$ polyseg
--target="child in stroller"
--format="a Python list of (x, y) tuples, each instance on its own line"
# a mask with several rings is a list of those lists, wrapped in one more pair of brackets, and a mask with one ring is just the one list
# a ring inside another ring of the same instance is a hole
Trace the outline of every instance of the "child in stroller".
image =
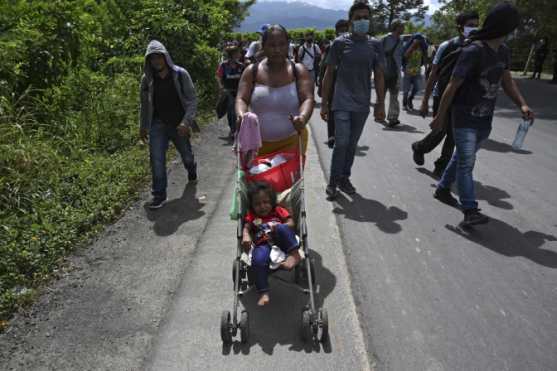
[(256, 287), (260, 295), (257, 305), (264, 306), (270, 302), (269, 291), (268, 276), (271, 269), (279, 269), (291, 270), (302, 260), (299, 251), (299, 241), (295, 233), (295, 223), (287, 209), (277, 205), (277, 195), (270, 185), (264, 182), (256, 182), (249, 185), (248, 190), (248, 199), (249, 209), (244, 219), (242, 245), (245, 251), (249, 253), (251, 260), (251, 268), (254, 274)]

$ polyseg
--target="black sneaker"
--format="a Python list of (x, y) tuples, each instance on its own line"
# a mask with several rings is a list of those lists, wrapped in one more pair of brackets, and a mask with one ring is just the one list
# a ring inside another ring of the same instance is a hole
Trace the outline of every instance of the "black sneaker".
[(413, 155), (413, 159), (417, 166), (423, 166), (425, 162), (424, 155), (423, 153), (417, 150), (417, 148), (418, 142), (414, 142), (411, 146), (412, 147)]
[(338, 186), (340, 190), (349, 195), (352, 195), (356, 193), (356, 189), (353, 185), (348, 178), (345, 178), (341, 180)]
[(408, 110), (413, 111), (414, 109), (413, 103), (412, 100), (409, 99), (408, 103), (407, 104)]
[(452, 207), (459, 207), (459, 203), (457, 199), (452, 196), (450, 189), (442, 188), (437, 188), (434, 194), (434, 198)]
[(329, 200), (331, 200), (337, 197), (338, 193), (338, 190), (336, 184), (328, 184), (326, 188), (326, 193), (328, 197)]
[(331, 149), (335, 148), (334, 147), (335, 142), (335, 138), (334, 137), (330, 137), (327, 142), (328, 147)]
[(195, 162), (194, 165), (189, 169), (188, 170), (188, 180), (189, 182), (193, 182), (197, 181), (197, 165)]
[(489, 217), (481, 213), (480, 214), (480, 209), (475, 208), (473, 209), (464, 210), (464, 219), (461, 223), (462, 226), (469, 226), (476, 225), (485, 224), (489, 222)]
[(158, 209), (162, 207), (163, 207), (166, 202), (167, 198), (165, 197), (157, 196), (156, 195), (148, 205), (148, 208), (151, 209)]
[(390, 127), (394, 127), (401, 124), (401, 123), (398, 119), (396, 120), (392, 120), (388, 121), (388, 126)]

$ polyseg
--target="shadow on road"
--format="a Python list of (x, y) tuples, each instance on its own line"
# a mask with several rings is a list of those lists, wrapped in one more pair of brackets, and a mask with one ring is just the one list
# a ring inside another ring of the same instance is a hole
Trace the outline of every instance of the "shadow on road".
[(482, 143), (481, 148), (489, 151), (503, 153), (511, 153), (509, 152), (520, 154), (532, 154), (532, 152), (527, 150), (516, 150), (509, 144), (501, 142), (492, 139), (488, 139)]
[(150, 210), (146, 203), (143, 208), (146, 210), (147, 216), (150, 221), (154, 221), (154, 230), (157, 235), (162, 236), (169, 236), (176, 232), (180, 225), (188, 221), (197, 219), (206, 214), (201, 209), (206, 205), (200, 202), (196, 195), (196, 183), (188, 183), (184, 190), (183, 194), (180, 198), (171, 200), (165, 204), (163, 208), (156, 210)]
[(367, 150), (368, 152), (370, 148), (371, 147), (366, 145), (364, 146), (357, 146), (355, 156), (359, 157), (363, 157), (367, 156)]
[[(316, 343), (304, 343), (301, 338), (301, 323), (302, 311), (309, 301), (309, 295), (303, 293), (296, 288), (276, 278), (278, 276), (288, 282), (294, 282), (294, 273), (280, 271), (272, 275), (269, 281), (271, 289), (271, 303), (263, 308), (257, 306), (258, 293), (254, 290), (239, 299), (249, 314), (250, 342), (244, 345), (237, 341), (230, 346), (223, 346), (223, 354), (248, 354), (252, 346), (259, 345), (264, 353), (272, 355), (277, 344), (284, 345), (290, 345), (289, 350), (293, 351), (318, 352), (332, 353), (330, 341), (324, 344)], [(316, 277), (316, 282), (318, 291), (315, 296), (315, 304), (317, 309), (322, 308), (326, 297), (331, 293), (336, 285), (337, 278), (328, 268), (324, 267), (321, 255), (311, 249), (311, 255), (313, 259)], [(334, 323), (335, 319), (334, 313), (329, 312), (329, 323)]]
[[(514, 206), (506, 200), (511, 198), (510, 194), (504, 190), (498, 188), (490, 185), (485, 185), (478, 181), (474, 181), (474, 187), (476, 195), (476, 199), (486, 201), (489, 205), (506, 210), (510, 210), (514, 209)], [(417, 168), (418, 172), (431, 177), (432, 179), (439, 180), (432, 171), (425, 168)], [(456, 187), (453, 187), (453, 192), (458, 193)], [(436, 189), (436, 184), (433, 184), (432, 187)]]
[(423, 131), (419, 130), (415, 127), (410, 125), (404, 124), (400, 124), (393, 127), (388, 126), (384, 126), (382, 129), (384, 131), (409, 132), (407, 133), (424, 133)]
[(336, 204), (333, 212), (340, 215), (344, 215), (348, 219), (360, 222), (373, 223), (383, 232), (391, 234), (399, 233), (403, 228), (396, 221), (407, 219), (408, 213), (394, 206), (388, 207), (375, 200), (367, 199), (358, 194), (353, 195), (351, 201), (342, 194), (339, 194), (335, 201)]
[(502, 255), (509, 257), (524, 257), (538, 264), (551, 268), (557, 268), (557, 252), (547, 249), (540, 248), (548, 241), (557, 241), (557, 237), (539, 232), (535, 231), (528, 231), (523, 233), (516, 228), (498, 219), (490, 218), (490, 222), (484, 226), (480, 226), (468, 232), (463, 232), (448, 225), (445, 227), (449, 230), (473, 242)]

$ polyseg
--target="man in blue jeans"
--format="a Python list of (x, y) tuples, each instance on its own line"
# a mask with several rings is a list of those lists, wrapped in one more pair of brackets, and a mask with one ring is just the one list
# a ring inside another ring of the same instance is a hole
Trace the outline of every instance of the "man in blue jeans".
[[(327, 56), (325, 76), (323, 81), (322, 96), (321, 116), (325, 122), (330, 114), (334, 115), (335, 127), (335, 141), (332, 154), (330, 177), (326, 192), (330, 200), (336, 197), (339, 189), (347, 194), (352, 195), (357, 191), (350, 181), (351, 171), (355, 156), (357, 145), (370, 111), (371, 89), (371, 75), (373, 71), (377, 98), (374, 114), (376, 121), (385, 121), (385, 114), (384, 95), (385, 97), (383, 66), (385, 58), (381, 42), (368, 36), (370, 25), (371, 10), (367, 2), (354, 2), (349, 12), (350, 32), (342, 35), (335, 39)], [(329, 107), (330, 97), (333, 85), (333, 76), (336, 69), (336, 78), (332, 100), (332, 107)]]
[(167, 197), (166, 191), (167, 187), (166, 153), (171, 140), (180, 154), (190, 182), (197, 181), (197, 168), (189, 139), (197, 107), (197, 100), (194, 86), (189, 74), (185, 69), (174, 64), (168, 52), (162, 43), (154, 40), (149, 43), (145, 56), (144, 73), (141, 80), (140, 93), (140, 136), (143, 141), (149, 139), (150, 159), (152, 174), (152, 192), (153, 198), (149, 205), (152, 210), (162, 207), (166, 201)]
[(466, 226), (488, 223), (489, 219), (479, 211), (474, 191), (473, 170), (477, 151), (482, 143), (490, 135), (497, 93), (501, 82), (505, 92), (520, 109), (525, 119), (533, 120), (533, 113), (520, 93), (510, 73), (510, 51), (504, 43), (506, 36), (516, 29), (519, 23), (518, 10), (506, 1), (495, 6), (488, 14), (481, 29), (470, 37), (474, 42), (463, 48), (454, 68), (451, 80), (442, 96), (438, 112), (431, 124), (431, 129), (440, 130), (446, 125), (448, 115), (452, 114), (453, 130), (456, 150), (443, 174), (433, 197), (452, 206), (458, 206), (458, 201), (451, 195), (450, 186), (457, 180), (460, 205), (464, 213), (464, 219), (461, 225)]

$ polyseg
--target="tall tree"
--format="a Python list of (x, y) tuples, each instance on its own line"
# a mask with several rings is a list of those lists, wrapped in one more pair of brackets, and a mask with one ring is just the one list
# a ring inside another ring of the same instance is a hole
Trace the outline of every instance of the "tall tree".
[(387, 27), (387, 29), (390, 28), (392, 22), (396, 19), (402, 19), (407, 21), (423, 19), (429, 8), (429, 7), (425, 5), (423, 0), (373, 0), (373, 9), (376, 16), (376, 20)]

